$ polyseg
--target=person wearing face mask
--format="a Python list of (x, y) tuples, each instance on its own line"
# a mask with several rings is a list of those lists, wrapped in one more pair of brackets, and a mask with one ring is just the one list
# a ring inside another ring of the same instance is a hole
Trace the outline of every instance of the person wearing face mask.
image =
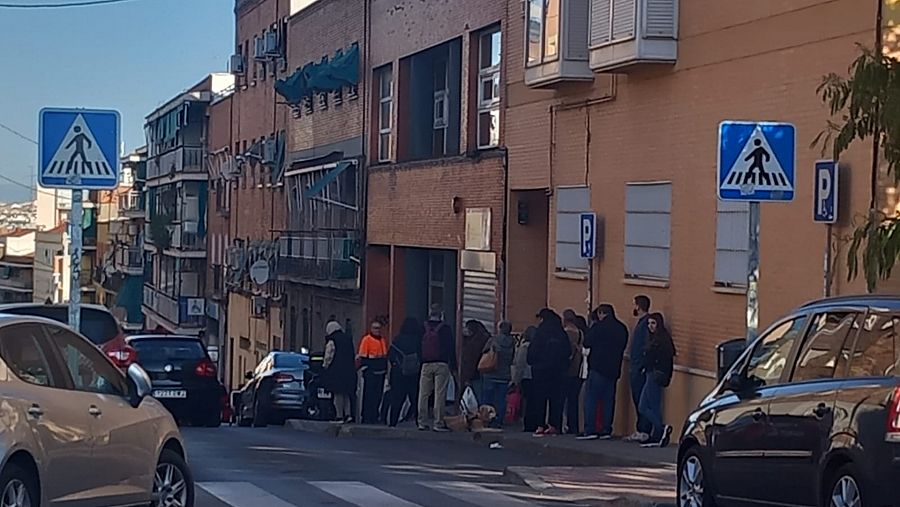
[(652, 428), (648, 420), (640, 412), (640, 400), (646, 378), (643, 372), (643, 361), (646, 343), (649, 334), (648, 323), (651, 301), (647, 295), (636, 295), (633, 300), (633, 314), (637, 319), (632, 333), (632, 337), (629, 348), (629, 381), (633, 403), (637, 417), (636, 431), (630, 436), (625, 438), (626, 441), (642, 443), (649, 439)]

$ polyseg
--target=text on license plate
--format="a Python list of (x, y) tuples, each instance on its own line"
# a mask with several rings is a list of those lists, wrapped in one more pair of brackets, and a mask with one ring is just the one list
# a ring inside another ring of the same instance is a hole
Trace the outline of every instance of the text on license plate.
[(186, 390), (170, 389), (163, 389), (159, 390), (154, 390), (152, 395), (156, 398), (186, 398), (187, 394)]

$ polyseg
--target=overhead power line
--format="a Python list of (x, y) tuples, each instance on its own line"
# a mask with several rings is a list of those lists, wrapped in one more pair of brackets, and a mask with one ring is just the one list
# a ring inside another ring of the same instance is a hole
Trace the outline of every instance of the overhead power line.
[(37, 141), (6, 125), (0, 122), (0, 128), (16, 136), (23, 140), (31, 143), (36, 145), (39, 144)]
[(30, 4), (12, 3), (0, 3), (0, 8), (19, 9), (40, 9), (61, 8), (80, 7), (104, 5), (133, 1), (135, 0), (86, 0), (84, 1), (76, 1), (49, 3), (34, 3)]
[(0, 179), (4, 180), (20, 187), (25, 188), (33, 192), (53, 196), (57, 195), (55, 193), (46, 191), (20, 182), (12, 178), (0, 175)]

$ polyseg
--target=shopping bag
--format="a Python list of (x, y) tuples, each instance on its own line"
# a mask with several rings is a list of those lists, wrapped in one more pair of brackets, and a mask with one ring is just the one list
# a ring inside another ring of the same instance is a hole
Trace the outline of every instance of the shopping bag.
[(456, 399), (455, 382), (452, 376), (448, 379), (448, 383), (446, 393), (446, 402), (451, 403), (455, 403)]
[(505, 412), (504, 419), (506, 424), (512, 424), (516, 422), (520, 416), (522, 403), (522, 396), (520, 390), (515, 386), (507, 395), (506, 414)]
[(478, 402), (473, 389), (470, 386), (465, 389), (460, 402), (460, 410), (462, 414), (468, 417), (473, 417), (477, 416), (478, 406)]
[(490, 349), (483, 353), (481, 357), (477, 366), (478, 371), (483, 374), (492, 372), (496, 370), (498, 361), (497, 353), (494, 349)]

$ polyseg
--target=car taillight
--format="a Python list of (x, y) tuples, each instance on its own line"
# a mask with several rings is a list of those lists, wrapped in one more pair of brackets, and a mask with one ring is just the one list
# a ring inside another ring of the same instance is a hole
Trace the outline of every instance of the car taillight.
[(203, 360), (197, 365), (195, 369), (195, 373), (199, 376), (204, 377), (216, 377), (217, 371), (215, 364), (208, 360)]
[(137, 351), (133, 348), (129, 346), (126, 346), (120, 349), (111, 350), (107, 352), (108, 357), (112, 360), (115, 365), (120, 368), (126, 368), (137, 361)]
[(885, 440), (891, 442), (900, 442), (900, 387), (897, 387), (892, 394), (887, 413), (887, 426)]
[(292, 375), (284, 373), (279, 373), (274, 376), (275, 383), (286, 383), (293, 382), (296, 380), (295, 379)]

